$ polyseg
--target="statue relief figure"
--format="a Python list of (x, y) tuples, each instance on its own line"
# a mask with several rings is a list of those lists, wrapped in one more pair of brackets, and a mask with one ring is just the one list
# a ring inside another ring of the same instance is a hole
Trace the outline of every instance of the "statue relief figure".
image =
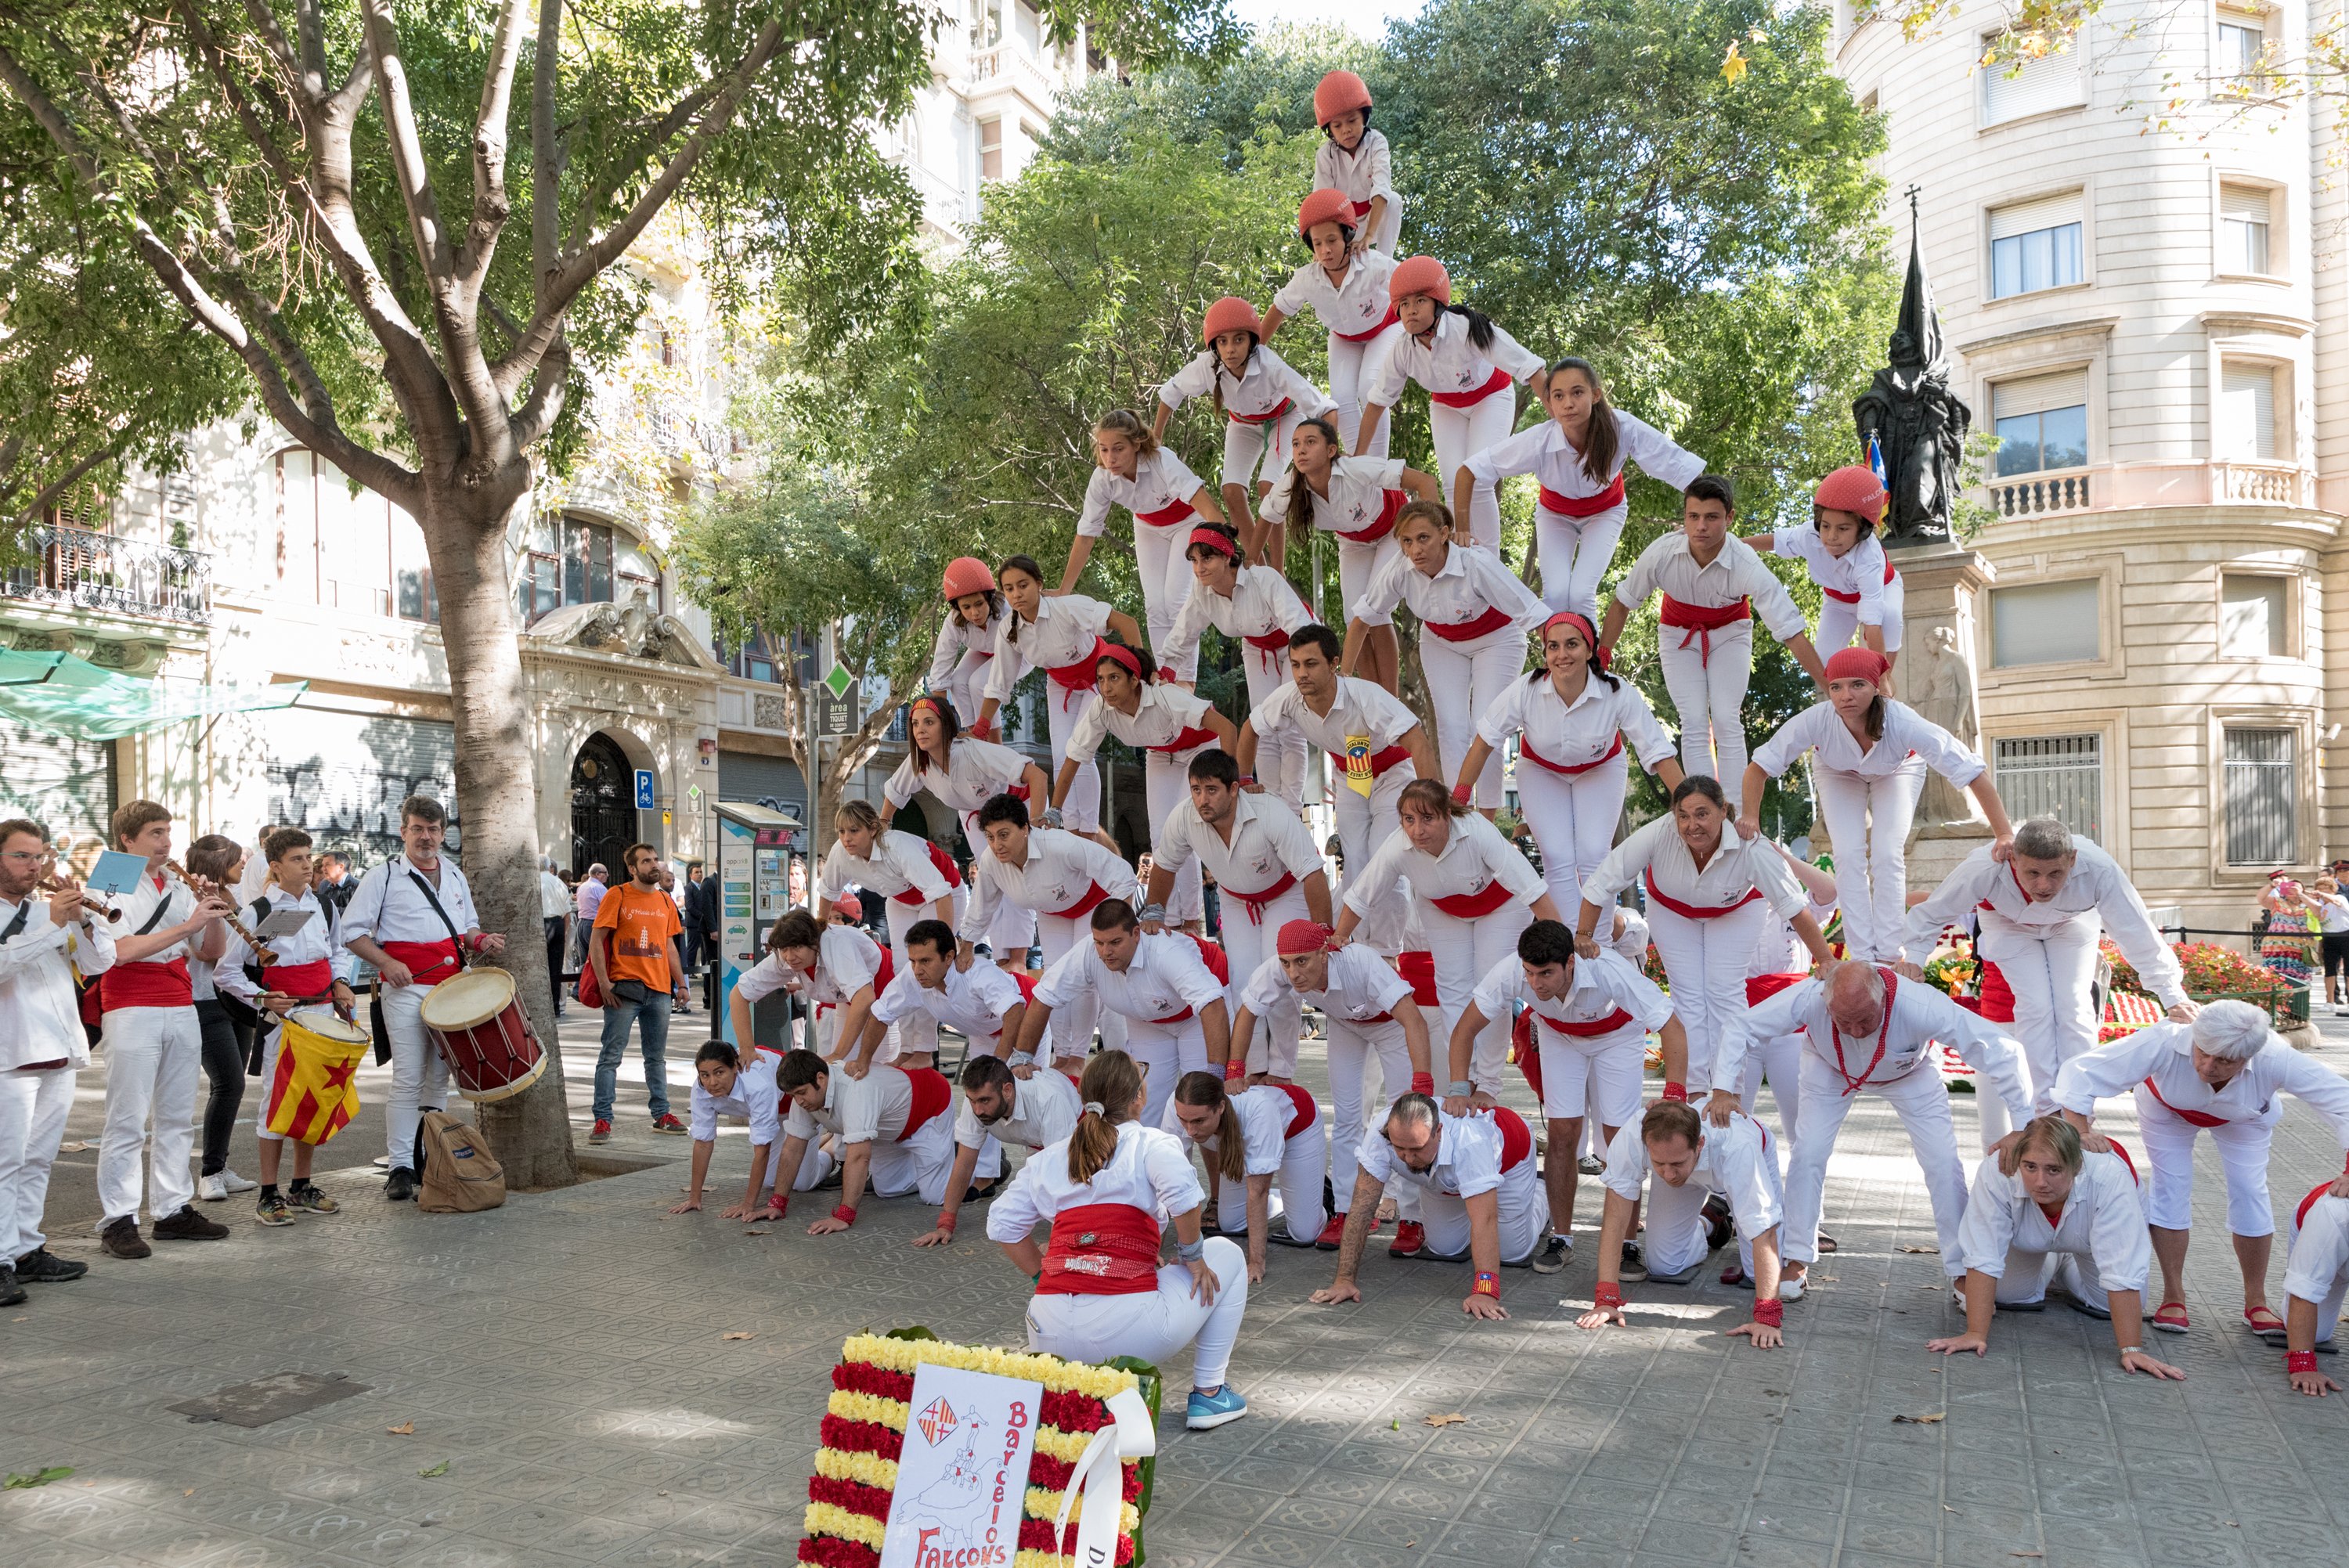
[(1971, 422), (1971, 410), (1951, 392), (1940, 327), (1914, 240), (1899, 317), (1889, 341), (1889, 364), (1876, 372), (1871, 387), (1854, 404), (1855, 424), (1863, 447), (1875, 438), (1889, 498), (1880, 538), (1886, 546), (1948, 542), (1962, 471), (1963, 449)]
[[(1941, 727), (1970, 749), (1981, 749), (1974, 678), (1955, 629), (1946, 624), (1934, 627), (1927, 642), (1923, 668), (1912, 686), (1917, 712)], [(1936, 772), (1930, 771), (1915, 820), (1919, 825), (1983, 820), (1971, 798)]]

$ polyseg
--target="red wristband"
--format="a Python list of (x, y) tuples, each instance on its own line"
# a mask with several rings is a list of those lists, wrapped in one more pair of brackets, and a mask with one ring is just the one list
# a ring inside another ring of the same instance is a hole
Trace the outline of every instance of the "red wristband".
[(2313, 1351), (2300, 1352), (2286, 1352), (2285, 1364), (2288, 1375), (2314, 1372), (2317, 1368), (2316, 1354)]
[(832, 1217), (845, 1225), (854, 1225), (857, 1216), (857, 1209), (844, 1203), (835, 1207), (832, 1213)]
[(1433, 1097), (1435, 1091), (1434, 1080), (1431, 1072), (1414, 1072), (1411, 1078), (1409, 1092)]
[(1226, 1082), (1237, 1082), (1245, 1079), (1247, 1071), (1246, 1060), (1242, 1058), (1231, 1058), (1225, 1064), (1224, 1078)]
[(958, 1221), (958, 1215), (951, 1212), (941, 1211), (937, 1218), (936, 1228), (951, 1232), (956, 1230)]
[(1483, 1295), (1497, 1300), (1501, 1295), (1497, 1276), (1492, 1274), (1480, 1272), (1476, 1274), (1472, 1290), (1473, 1295)]
[(1599, 1308), (1621, 1307), (1624, 1304), (1624, 1299), (1619, 1284), (1600, 1281), (1594, 1287), (1594, 1303)]
[(1662, 1099), (1667, 1101), (1687, 1102), (1688, 1098), (1687, 1088), (1683, 1083), (1667, 1080), (1663, 1087)]
[(1755, 1301), (1752, 1315), (1754, 1322), (1775, 1328), (1783, 1326), (1784, 1315), (1784, 1303), (1775, 1299)]
[(769, 1202), (770, 1212), (775, 1217), (782, 1217), (787, 1213), (788, 1199), (782, 1192), (776, 1192), (771, 1196)]

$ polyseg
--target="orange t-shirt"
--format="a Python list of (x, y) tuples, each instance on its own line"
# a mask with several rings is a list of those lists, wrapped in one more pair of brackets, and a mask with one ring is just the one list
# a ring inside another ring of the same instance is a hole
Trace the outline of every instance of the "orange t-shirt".
[(682, 923), (673, 899), (658, 889), (643, 890), (630, 882), (613, 886), (600, 903), (594, 928), (614, 931), (606, 966), (612, 981), (633, 979), (659, 993), (673, 990), (671, 939), (682, 933)]

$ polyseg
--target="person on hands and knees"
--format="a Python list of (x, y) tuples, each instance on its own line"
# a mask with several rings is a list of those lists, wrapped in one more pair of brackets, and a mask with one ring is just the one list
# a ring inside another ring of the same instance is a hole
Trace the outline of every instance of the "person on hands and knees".
[(2341, 1384), (2317, 1370), (2316, 1355), (2333, 1352), (2344, 1293), (2349, 1293), (2349, 1174), (2316, 1185), (2295, 1206), (2289, 1242), (2285, 1281), (2287, 1326), (2285, 1367), (2291, 1388), (2316, 1398), (2340, 1389)]
[(914, 1246), (944, 1246), (954, 1239), (960, 1207), (979, 1193), (970, 1183), (980, 1164), (982, 1147), (1012, 1143), (1034, 1152), (1063, 1140), (1073, 1131), (1081, 1108), (1075, 1077), (1056, 1068), (1039, 1071), (1030, 1063), (1016, 1068), (993, 1055), (970, 1056), (959, 1075), (964, 1098), (955, 1118), (955, 1162), (934, 1229), (915, 1239)]
[(1269, 1240), (1298, 1247), (1314, 1247), (1327, 1218), (1324, 1141), (1318, 1102), (1309, 1091), (1294, 1086), (1262, 1086), (1228, 1090), (1217, 1072), (1186, 1073), (1177, 1083), (1164, 1129), (1197, 1145), (1208, 1163), (1215, 1188), (1219, 1227), (1226, 1233), (1246, 1228), (1250, 1283), (1262, 1280)]
[[(951, 925), (936, 919), (917, 922), (907, 930), (901, 944), (906, 965), (895, 973), (874, 1002), (861, 1041), (843, 1068), (851, 1077), (863, 1077), (892, 1028), (901, 1028), (917, 1013), (964, 1035), (966, 1061), (1003, 1054), (1006, 1038), (1016, 1040), (1033, 981), (986, 964), (965, 970), (956, 967), (957, 941)], [(1002, 1177), (1001, 1148), (991, 1140), (985, 1140), (976, 1171), (988, 1192)]]
[(721, 1210), (722, 1220), (749, 1220), (768, 1218), (765, 1194), (771, 1158), (781, 1137), (781, 1092), (772, 1071), (761, 1061), (745, 1070), (734, 1046), (712, 1040), (697, 1051), (697, 1081), (691, 1095), (690, 1125), (693, 1146), (688, 1197), (670, 1209), (672, 1215), (700, 1211), (713, 1150), (719, 1115), (746, 1117), (752, 1146), (749, 1174), (742, 1203)]
[(812, 1222), (809, 1234), (844, 1231), (854, 1224), (868, 1180), (874, 1196), (886, 1198), (917, 1192), (925, 1202), (941, 1202), (954, 1161), (950, 1116), (951, 1088), (935, 1069), (876, 1067), (861, 1078), (833, 1072), (823, 1057), (797, 1048), (785, 1054), (774, 1071), (779, 1090), (791, 1103), (785, 1119), (783, 1144), (771, 1210), (778, 1219), (787, 1211), (786, 1181), (793, 1191), (816, 1187), (830, 1171), (832, 1160), (812, 1147), (822, 1132), (831, 1134), (838, 1145), (843, 1197), (828, 1217)]

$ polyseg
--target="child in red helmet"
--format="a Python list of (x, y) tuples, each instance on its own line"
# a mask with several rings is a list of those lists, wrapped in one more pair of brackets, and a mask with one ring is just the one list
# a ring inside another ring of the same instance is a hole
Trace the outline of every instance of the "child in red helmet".
[(978, 712), (979, 694), (1006, 603), (985, 561), (963, 556), (949, 562), (943, 573), (942, 593), (948, 610), (938, 633), (926, 682), (929, 690), (948, 698), (957, 716), (974, 716)]
[(1803, 561), (1824, 595), (1815, 645), (1823, 658), (1851, 644), (1856, 632), (1863, 646), (1883, 656), (1888, 676), (1884, 689), (1890, 691), (1889, 675), (1902, 644), (1904, 588), (1876, 535), (1889, 498), (1884, 485), (1868, 466), (1849, 465), (1830, 472), (1815, 492), (1813, 521), (1748, 538), (1755, 550)]
[[(1335, 402), (1263, 344), (1264, 325), (1248, 301), (1228, 294), (1216, 301), (1206, 311), (1203, 332), (1206, 349), (1162, 384), (1151, 436), (1162, 441), (1173, 413), (1190, 398), (1210, 395), (1225, 422), (1225, 453), (1220, 482), (1226, 515), (1236, 520), (1250, 516), (1254, 503), (1288, 460), (1289, 438), (1300, 419), (1335, 411)], [(1262, 542), (1252, 537), (1245, 542), (1252, 556)], [(1266, 478), (1251, 489), (1261, 459)]]
[(1355, 234), (1348, 242), (1357, 253), (1372, 250), (1394, 256), (1399, 237), (1401, 202), (1392, 182), (1390, 144), (1382, 133), (1370, 127), (1373, 99), (1364, 81), (1352, 71), (1332, 70), (1317, 86), (1314, 96), (1315, 118), (1326, 139), (1315, 156), (1315, 186), (1340, 191), (1350, 202)]
[[(1311, 255), (1275, 294), (1264, 322), (1268, 341), (1288, 317), (1310, 309), (1327, 328), (1330, 390), (1338, 406), (1336, 423), (1347, 449), (1354, 449), (1360, 430), (1361, 388), (1366, 368), (1383, 358), (1401, 334), (1399, 316), (1387, 287), (1396, 264), (1386, 253), (1358, 245), (1361, 231), (1352, 202), (1342, 191), (1325, 187), (1312, 191), (1299, 206), (1297, 227)], [(1367, 455), (1382, 459), (1387, 455), (1390, 427), (1381, 423), (1366, 449)]]

